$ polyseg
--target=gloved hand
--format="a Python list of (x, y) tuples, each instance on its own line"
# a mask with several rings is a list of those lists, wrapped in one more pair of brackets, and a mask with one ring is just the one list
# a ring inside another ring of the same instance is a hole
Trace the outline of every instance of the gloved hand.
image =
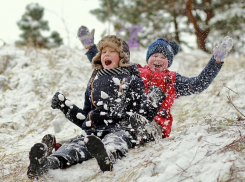
[(56, 92), (52, 99), (51, 107), (54, 109), (60, 109), (64, 107), (65, 107), (65, 101), (67, 100), (64, 95), (58, 92)]
[(163, 101), (165, 100), (166, 96), (166, 95), (162, 89), (156, 86), (152, 86), (151, 88), (150, 86), (149, 92), (149, 96), (148, 94), (149, 99), (152, 103), (153, 106), (160, 109), (160, 105), (161, 106)]
[(83, 45), (85, 49), (87, 49), (93, 46), (94, 44), (94, 30), (95, 32), (94, 28), (90, 33), (89, 30), (87, 27), (83, 26), (81, 26), (78, 30), (77, 35)]
[(231, 37), (227, 36), (223, 39), (223, 40), (221, 44), (219, 46), (216, 42), (214, 46), (213, 53), (214, 57), (216, 60), (217, 61), (223, 62), (223, 59), (227, 56), (228, 52), (232, 49), (233, 43), (233, 41)]

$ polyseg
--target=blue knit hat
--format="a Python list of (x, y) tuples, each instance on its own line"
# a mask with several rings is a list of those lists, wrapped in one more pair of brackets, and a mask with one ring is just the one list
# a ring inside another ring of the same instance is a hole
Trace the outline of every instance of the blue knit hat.
[(169, 68), (172, 64), (174, 56), (179, 52), (179, 44), (175, 41), (168, 41), (162, 38), (159, 38), (151, 44), (150, 45), (148, 48), (146, 57), (146, 61), (148, 64), (148, 60), (151, 55), (155, 53), (161, 53), (165, 55), (168, 60), (168, 66)]

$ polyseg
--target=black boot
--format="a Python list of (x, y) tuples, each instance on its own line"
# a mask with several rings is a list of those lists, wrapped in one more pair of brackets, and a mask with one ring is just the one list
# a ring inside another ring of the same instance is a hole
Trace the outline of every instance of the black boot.
[(145, 117), (138, 114), (133, 114), (129, 119), (131, 125), (134, 130), (136, 140), (136, 144), (140, 145), (144, 145), (145, 142), (152, 141), (156, 141), (162, 138), (163, 136), (163, 130), (161, 126), (155, 121), (154, 120), (152, 121), (147, 120)]
[(136, 145), (144, 145), (145, 141), (149, 141), (150, 140), (151, 132), (149, 129), (150, 129), (150, 123), (152, 123), (143, 116), (138, 114), (133, 114), (129, 119), (131, 125), (134, 130), (136, 139)]
[(29, 179), (34, 179), (39, 177), (48, 172), (48, 169), (55, 169), (59, 168), (60, 164), (59, 159), (53, 156), (47, 157), (48, 148), (46, 144), (42, 143), (36, 143), (31, 149), (30, 153), (29, 151), (29, 156), (30, 164), (28, 167), (27, 175)]
[(148, 93), (149, 91), (148, 100), (148, 105), (147, 110), (148, 108), (147, 115), (144, 117), (150, 121), (152, 121), (157, 114), (157, 113), (161, 107), (162, 104), (166, 97), (166, 96), (163, 90), (156, 86), (152, 86), (149, 90)]
[(88, 151), (91, 155), (91, 156), (95, 157), (100, 168), (103, 172), (106, 171), (112, 171), (113, 165), (111, 161), (109, 156), (108, 155), (103, 143), (100, 138), (97, 137), (93, 135), (91, 135), (86, 137), (86, 139), (88, 139), (88, 141), (85, 140), (85, 144)]
[(159, 124), (154, 120), (151, 122), (150, 129), (148, 129), (148, 132), (152, 133), (151, 134), (151, 139), (149, 140), (154, 141), (158, 141), (163, 138), (163, 129), (161, 125)]
[(45, 135), (42, 139), (41, 143), (45, 143), (47, 145), (48, 149), (47, 156), (51, 155), (53, 150), (53, 148), (56, 152), (61, 146), (61, 144), (57, 143), (56, 144), (56, 139), (54, 135), (50, 134), (46, 134), (48, 135)]

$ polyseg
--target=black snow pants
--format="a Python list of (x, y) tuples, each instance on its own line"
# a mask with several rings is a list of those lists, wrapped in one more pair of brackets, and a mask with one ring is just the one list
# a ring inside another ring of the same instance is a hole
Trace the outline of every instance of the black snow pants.
[[(62, 168), (66, 168), (72, 165), (74, 165), (78, 163), (82, 163), (82, 162), (92, 158), (92, 157), (87, 150), (84, 141), (85, 136), (82, 136), (78, 138), (69, 143), (65, 143), (56, 151), (51, 154), (51, 156), (55, 156), (56, 157), (60, 160), (62, 164), (60, 167)], [(125, 154), (128, 152), (128, 149), (133, 147), (134, 146), (131, 142), (130, 136), (127, 131), (121, 130), (116, 132), (105, 135), (102, 141), (104, 144), (106, 150), (113, 163), (115, 163), (116, 159), (126, 155)]]

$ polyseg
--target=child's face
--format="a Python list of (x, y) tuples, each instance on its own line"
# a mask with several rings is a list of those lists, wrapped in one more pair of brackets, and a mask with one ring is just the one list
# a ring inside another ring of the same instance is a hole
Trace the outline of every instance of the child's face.
[(120, 58), (119, 57), (119, 53), (114, 49), (110, 47), (106, 47), (102, 49), (101, 59), (102, 65), (104, 69), (110, 69), (117, 68), (119, 66), (119, 62)]
[(156, 72), (161, 72), (165, 71), (168, 67), (168, 61), (166, 57), (161, 53), (154, 53), (156, 54), (152, 54), (149, 58), (148, 61), (148, 65), (151, 71)]

